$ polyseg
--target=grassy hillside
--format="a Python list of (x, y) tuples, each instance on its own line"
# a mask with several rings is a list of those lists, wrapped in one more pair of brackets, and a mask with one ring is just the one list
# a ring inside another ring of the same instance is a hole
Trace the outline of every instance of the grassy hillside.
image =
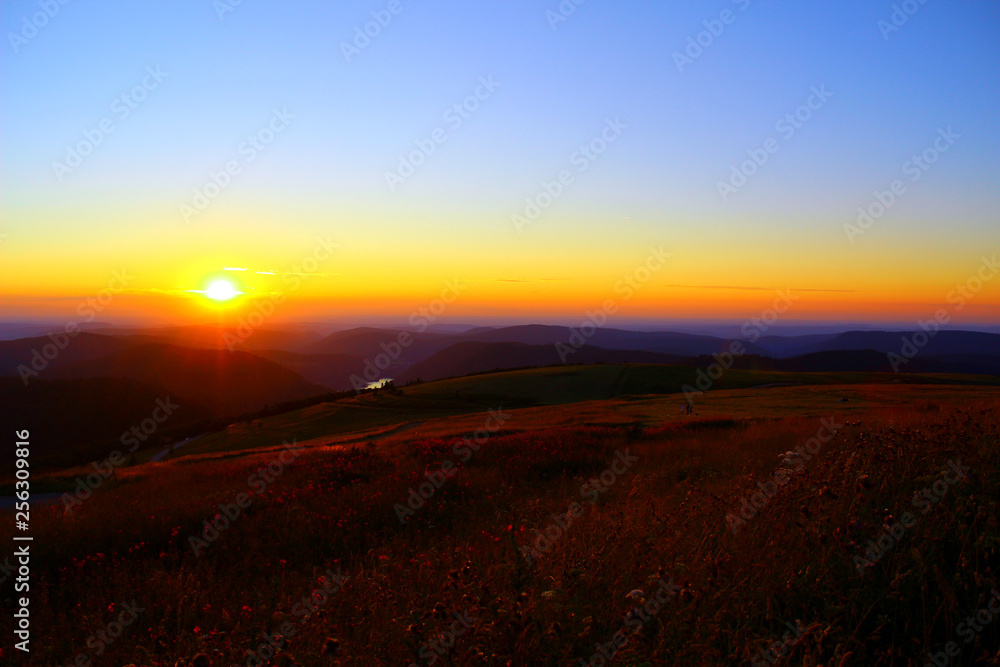
[[(582, 400), (631, 395), (681, 392), (685, 384), (697, 388), (700, 368), (687, 366), (644, 364), (563, 366), (481, 374), (417, 385), (406, 390), (416, 396), (452, 397), (485, 401), (504, 399), (541, 404), (569, 403)], [(894, 383), (919, 384), (971, 384), (1000, 385), (1000, 377), (964, 375), (842, 372), (811, 373), (745, 370), (731, 369), (712, 382), (710, 389), (736, 389), (776, 384), (871, 384)]]
[[(140, 440), (131, 435), (131, 428), (140, 426), (158, 410), (159, 403), (171, 394), (162, 387), (153, 386), (132, 380), (115, 378), (86, 378), (67, 380), (35, 380), (25, 387), (19, 378), (0, 377), (0, 420), (5, 424), (38, 424), (30, 429), (37, 444), (32, 451), (32, 468), (37, 473), (39, 467), (56, 468), (105, 457), (109, 451), (133, 446), (145, 449), (155, 448), (166, 435), (173, 436), (187, 425), (207, 420), (211, 413), (197, 402), (182, 399), (162, 423), (156, 423), (154, 433), (139, 432)], [(14, 448), (0, 449), (0, 463), (4, 464), (5, 476), (13, 473)], [(174, 395), (172, 401), (181, 398)]]
[(121, 377), (162, 386), (176, 395), (189, 397), (212, 410), (217, 416), (234, 415), (261, 409), (267, 405), (323, 394), (329, 390), (308, 382), (300, 375), (278, 364), (245, 352), (209, 349), (201, 349), (159, 344), (140, 344), (101, 358), (62, 366), (51, 371), (51, 376), (59, 378), (98, 377)]
[[(204, 436), (184, 448), (183, 455), (247, 449), (294, 437), (305, 441), (328, 436), (331, 441), (348, 434), (362, 435), (400, 423), (425, 422), (478, 413), (501, 406), (509, 410), (537, 406), (567, 406), (570, 423), (617, 423), (624, 420), (655, 421), (677, 413), (685, 397), (679, 393), (685, 384), (697, 382), (697, 369), (681, 365), (620, 365), (564, 366), (482, 374), (411, 385), (394, 392), (383, 391), (296, 410), (276, 416), (233, 425), (228, 430)], [(939, 386), (945, 393), (959, 391), (962, 386), (1000, 387), (1000, 377), (855, 373), (784, 373), (761, 371), (729, 370), (695, 401), (699, 410), (706, 414), (752, 414), (759, 399), (732, 399), (720, 408), (717, 403), (728, 391), (773, 385), (838, 386)], [(802, 396), (815, 396), (814, 391), (789, 393), (792, 408)], [(846, 396), (838, 392), (833, 399), (819, 398), (817, 405), (826, 405)], [(653, 406), (642, 412), (638, 406), (647, 402)], [(592, 404), (619, 399), (610, 405)], [(882, 402), (857, 404), (873, 407)], [(572, 415), (591, 414), (582, 420)], [(543, 414), (563, 414), (546, 410)], [(579, 402), (592, 402), (584, 407)]]
[[(802, 416), (792, 416), (795, 387), (717, 392), (714, 399), (758, 407), (748, 418), (670, 417), (654, 425), (531, 427), (544, 414), (568, 416), (573, 406), (526, 408), (492, 421), (482, 414), (463, 417), (456, 434), (483, 428), (478, 450), (448, 437), (413, 436), (394, 445), (303, 448), (281, 459), (281, 444), (240, 457), (194, 457), (129, 469), (70, 514), (56, 508), (33, 511), (32, 610), (36, 642), (51, 649), (31, 656), (28, 665), (68, 664), (87, 649), (86, 638), (118, 617), (124, 601), (144, 609), (102, 658), (107, 664), (168, 665), (204, 652), (214, 665), (247, 664), (249, 652), (267, 654), (266, 637), (297, 665), (568, 665), (609, 650), (618, 664), (772, 664), (873, 665), (921, 664), (952, 640), (962, 650), (957, 665), (998, 656), (1000, 633), (980, 632), (967, 644), (957, 625), (984, 606), (997, 582), (1000, 402), (990, 388), (883, 387), (816, 387), (801, 399)], [(909, 524), (879, 555), (865, 549), (902, 520)], [(809, 460), (782, 463), (781, 453), (808, 446)], [(935, 494), (925, 513), (913, 498), (926, 488)], [(942, 475), (958, 459), (969, 471), (956, 479)], [(758, 505), (749, 518), (733, 521), (750, 498)], [(616, 403), (651, 409), (644, 399)], [(0, 539), (10, 539), (9, 523), (0, 528)], [(233, 515), (239, 497), (250, 501)]]

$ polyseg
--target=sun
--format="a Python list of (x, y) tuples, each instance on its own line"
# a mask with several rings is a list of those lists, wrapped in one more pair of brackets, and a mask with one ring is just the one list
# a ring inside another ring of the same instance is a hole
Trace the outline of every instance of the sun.
[(204, 292), (205, 296), (216, 301), (227, 301), (240, 294), (233, 285), (229, 281), (220, 279), (211, 283)]

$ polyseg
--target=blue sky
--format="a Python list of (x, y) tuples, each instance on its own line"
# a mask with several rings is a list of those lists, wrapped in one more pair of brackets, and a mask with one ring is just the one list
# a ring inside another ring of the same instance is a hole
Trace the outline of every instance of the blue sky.
[[(279, 2), (246, 0), (219, 16), (221, 1), (68, 2), (26, 42), (10, 42), (41, 4), (15, 0), (2, 5), (3, 206), (7, 233), (29, 257), (57, 244), (129, 238), (142, 253), (137, 227), (165, 232), (177, 224), (177, 205), (233, 156), (242, 140), (266, 125), (274, 109), (286, 109), (295, 119), (210, 210), (189, 242), (210, 246), (227, 227), (225, 213), (271, 211), (266, 222), (305, 236), (324, 227), (324, 218), (353, 221), (343, 234), (362, 243), (395, 235), (404, 247), (426, 242), (478, 252), (518, 253), (509, 218), (569, 163), (577, 148), (598, 135), (607, 118), (619, 118), (628, 128), (531, 231), (539, 248), (589, 259), (668, 237), (709, 263), (715, 241), (730, 254), (749, 242), (784, 248), (801, 258), (782, 270), (797, 280), (811, 263), (857, 261), (862, 270), (878, 270), (879, 253), (926, 263), (944, 251), (956, 265), (971, 260), (986, 242), (995, 241), (1000, 155), (1000, 7), (995, 3), (925, 3), (886, 39), (878, 24), (892, 16), (894, 2), (805, 3), (778, 7), (762, 2), (585, 2), (553, 29), (546, 11), (559, 11), (559, 2), (408, 2), (350, 63), (340, 47), (390, 2)], [(887, 224), (867, 235), (867, 251), (845, 246), (842, 225), (900, 174), (901, 166), (948, 126), (962, 137), (886, 217)], [(798, 107), (821, 85), (834, 94), (728, 201), (720, 199), (717, 183), (775, 132), (775, 122)], [(492, 77), (500, 86), (395, 193), (386, 188), (385, 173), (436, 128), (447, 127), (442, 115), (475, 91), (481, 77)], [(63, 181), (57, 181), (52, 164), (104, 118), (114, 119), (115, 131)], [(167, 75), (124, 120), (111, 111), (115, 99), (141, 83), (149, 66)], [(680, 72), (673, 57), (726, 10), (733, 20)]]

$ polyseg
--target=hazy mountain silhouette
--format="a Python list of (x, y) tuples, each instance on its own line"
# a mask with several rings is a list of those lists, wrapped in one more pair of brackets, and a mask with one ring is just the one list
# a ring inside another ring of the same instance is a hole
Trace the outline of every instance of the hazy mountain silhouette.
[(428, 380), (459, 376), (487, 371), (535, 366), (547, 366), (568, 363), (576, 364), (611, 363), (679, 363), (685, 361), (684, 357), (660, 353), (632, 350), (608, 350), (587, 345), (566, 356), (565, 363), (553, 345), (532, 345), (511, 342), (497, 343), (466, 341), (451, 346), (412, 366), (395, 379), (399, 382), (406, 382), (417, 379)]
[(762, 336), (756, 341), (757, 345), (765, 350), (771, 357), (786, 357), (800, 355), (818, 351), (822, 349), (823, 344), (835, 338), (838, 334), (813, 334), (788, 336), (780, 335), (768, 335)]
[(112, 328), (96, 329), (92, 332), (104, 335), (121, 337), (135, 344), (142, 343), (156, 343), (215, 349), (229, 349), (250, 351), (265, 350), (296, 350), (321, 338), (317, 333), (309, 331), (260, 329), (254, 329), (247, 326), (225, 327), (205, 325), (184, 326), (155, 328)]
[(124, 349), (105, 357), (60, 366), (51, 371), (51, 378), (108, 377), (127, 378), (160, 386), (177, 395), (189, 397), (208, 407), (217, 415), (235, 415), (261, 408), (266, 405), (321, 394), (328, 390), (306, 380), (298, 374), (280, 365), (249, 353), (190, 348), (170, 345), (143, 344)]
[[(873, 350), (833, 350), (806, 354), (793, 357), (779, 358), (752, 356), (738, 358), (732, 367), (750, 370), (767, 370), (797, 372), (896, 372), (886, 353)], [(898, 372), (906, 373), (932, 373), (1000, 375), (1000, 356), (973, 354), (956, 354), (952, 355), (924, 356), (919, 355), (908, 362), (899, 364)], [(696, 361), (700, 365), (712, 362), (709, 356)]]
[(365, 363), (363, 357), (346, 354), (299, 354), (282, 350), (258, 350), (252, 354), (276, 363), (297, 373), (310, 382), (316, 383), (335, 390), (347, 390), (352, 388), (349, 378), (353, 374), (362, 374)]
[[(207, 408), (190, 399), (171, 394), (166, 388), (121, 378), (87, 378), (64, 380), (34, 380), (27, 387), (17, 377), (0, 377), (0, 421), (13, 427), (18, 424), (31, 424), (32, 455), (45, 456), (64, 451), (68, 463), (102, 459), (116, 448), (126, 454), (134, 441), (127, 446), (121, 443), (122, 434), (151, 417), (161, 399), (179, 405), (151, 436), (143, 433), (137, 449), (158, 446), (163, 435), (187, 424), (206, 419), (211, 414)], [(14, 453), (12, 448), (4, 448), (0, 453), (0, 461), (10, 460)], [(79, 456), (70, 456), (69, 451), (78, 452)]]
[[(41, 368), (40, 375), (54, 368), (107, 356), (130, 347), (131, 343), (122, 338), (80, 332), (71, 338), (63, 334), (54, 338), (47, 336), (26, 338), (8, 341), (0, 341), (0, 375), (18, 375), (18, 366), (23, 366), (30, 369)], [(62, 350), (57, 345), (63, 345)]]
[[(944, 330), (928, 336), (925, 344), (917, 349), (917, 357), (957, 354), (1000, 355), (1000, 334), (955, 330)], [(873, 350), (879, 352), (900, 354), (904, 345), (904, 339), (912, 341), (916, 335), (918, 340), (923, 340), (924, 332), (920, 331), (889, 332), (885, 331), (849, 331), (837, 335), (827, 340), (812, 344), (812, 349), (802, 350), (804, 352), (812, 352), (838, 350)]]
[[(604, 328), (595, 330), (590, 337), (583, 336), (570, 327), (546, 325), (521, 325), (508, 327), (477, 329), (460, 334), (422, 333), (406, 332), (413, 341), (401, 351), (397, 364), (397, 368), (405, 368), (422, 361), (434, 354), (459, 342), (514, 343), (554, 346), (558, 343), (568, 344), (573, 341), (590, 346), (613, 350), (635, 350), (685, 356), (720, 352), (729, 348), (731, 340), (694, 334), (667, 332), (639, 332)], [(402, 330), (358, 328), (332, 334), (303, 348), (304, 352), (314, 354), (349, 354), (372, 359), (396, 343)], [(747, 354), (767, 354), (767, 349), (742, 341)]]
[[(446, 378), (494, 370), (553, 365), (564, 363), (554, 346), (506, 343), (463, 342), (449, 347), (412, 366), (395, 376), (397, 382)], [(736, 356), (731, 367), (740, 369), (797, 372), (895, 372), (886, 353), (873, 350), (830, 350), (783, 358), (752, 354)], [(610, 350), (589, 345), (566, 357), (565, 363), (661, 363), (705, 367), (717, 362), (712, 355), (683, 356), (637, 350)], [(956, 354), (954, 355), (918, 356), (911, 361), (900, 365), (899, 371), (909, 373), (1000, 374), (1000, 356), (976, 354)]]
[[(587, 337), (567, 326), (527, 325), (495, 328), (484, 327), (457, 333), (416, 332), (368, 327), (340, 331), (320, 339), (308, 332), (256, 331), (247, 340), (279, 345), (271, 349), (228, 352), (223, 334), (229, 330), (216, 327), (178, 327), (162, 329), (112, 329), (113, 336), (82, 332), (71, 338), (55, 337), (66, 349), (59, 349), (49, 336), (0, 341), (0, 375), (18, 376), (18, 365), (45, 367), (30, 381), (106, 377), (131, 379), (185, 399), (217, 416), (235, 416), (271, 405), (351, 388), (350, 376), (364, 374), (367, 361), (392, 356), (392, 363), (379, 374), (403, 382), (419, 378), (426, 380), (504, 369), (562, 364), (556, 345), (563, 344), (565, 351), (584, 345), (564, 359), (568, 363), (669, 363), (704, 367), (714, 362), (712, 355), (729, 349), (730, 339), (676, 332), (639, 332), (602, 328)], [(893, 371), (887, 353), (904, 354), (904, 339), (913, 341), (914, 332), (852, 331), (842, 333), (761, 337), (757, 344), (741, 341), (746, 352), (735, 361), (736, 368), (791, 371)], [(1000, 334), (943, 330), (928, 338), (911, 361), (898, 367), (902, 372), (1000, 374)], [(112, 391), (104, 399), (110, 407), (119, 399)]]
[(306, 354), (332, 354), (357, 356), (363, 359), (373, 359), (395, 345), (399, 345), (400, 337), (411, 342), (403, 348), (399, 359), (401, 364), (413, 364), (459, 341), (466, 340), (465, 334), (446, 334), (427, 331), (419, 334), (410, 330), (362, 327), (333, 333), (316, 342), (304, 346), (301, 351)]

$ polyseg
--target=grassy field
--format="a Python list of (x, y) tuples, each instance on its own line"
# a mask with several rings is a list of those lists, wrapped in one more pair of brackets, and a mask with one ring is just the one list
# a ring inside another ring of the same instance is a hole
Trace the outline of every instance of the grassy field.
[[(612, 398), (624, 395), (669, 394), (681, 392), (684, 385), (696, 386), (700, 369), (688, 366), (642, 364), (616, 365), (563, 366), (491, 373), (437, 381), (406, 388), (409, 396), (436, 399), (450, 398), (491, 402), (502, 401), (544, 405), (571, 403), (583, 400)], [(931, 374), (852, 373), (809, 373), (733, 370), (726, 371), (712, 383), (712, 390), (738, 389), (777, 384), (807, 385), (818, 384), (955, 384), (1000, 385), (1000, 378), (992, 376), (974, 376)]]
[[(481, 426), (487, 409), (501, 409), (514, 415), (512, 430), (527, 430), (577, 425), (650, 425), (692, 419), (679, 411), (687, 401), (684, 393), (655, 393), (658, 388), (680, 389), (695, 369), (656, 365), (597, 365), (498, 372), (414, 385), (391, 392), (368, 393), (247, 422), (234, 423), (227, 429), (196, 438), (162, 460), (212, 458), (214, 454), (250, 455), (255, 451), (269, 451), (283, 442), (295, 440), (306, 448), (374, 443), (381, 447), (404, 448), (414, 439), (472, 433)], [(872, 410), (907, 410), (920, 403), (956, 403), (988, 397), (1000, 397), (1000, 385), (988, 384), (999, 379), (964, 376), (837, 373), (793, 374), (730, 370), (717, 387), (695, 398), (698, 416), (757, 419), (785, 416), (819, 416), (833, 410), (844, 414)], [(62, 492), (73, 488), (77, 477), (93, 471), (88, 465), (35, 475), (33, 481), (37, 492)], [(140, 467), (158, 450), (139, 451), (135, 458)], [(0, 484), (0, 493), (13, 494), (13, 479)], [(751, 388), (723, 388), (734, 384)]]
[[(685, 397), (677, 394), (685, 384), (696, 383), (698, 368), (665, 365), (596, 365), (556, 367), (489, 373), (412, 385), (393, 392), (385, 391), (327, 402), (269, 417), (231, 424), (226, 428), (194, 439), (166, 458), (252, 449), (291, 439), (327, 442), (385, 438), (403, 425), (422, 433), (465, 422), (460, 418), (501, 406), (512, 409), (542, 406), (554, 410), (552, 423), (619, 423), (630, 420), (655, 421), (677, 413)], [(865, 396), (879, 386), (916, 386), (939, 387), (941, 392), (962, 392), (976, 386), (986, 393), (991, 386), (1000, 386), (1000, 378), (989, 376), (966, 376), (848, 373), (787, 373), (729, 370), (695, 401), (705, 414), (761, 415), (755, 398), (731, 392), (749, 388), (768, 387), (768, 399), (786, 397), (767, 409), (782, 414), (804, 410), (827, 391), (816, 387), (866, 386)], [(40, 471), (33, 477), (39, 491), (62, 491), (87, 465), (76, 468)], [(144, 463), (163, 450), (157, 447), (136, 451), (135, 462)], [(0, 479), (0, 495), (12, 495), (13, 478)], [(856, 406), (879, 406), (855, 391)], [(802, 388), (782, 394), (782, 385)], [(567, 417), (557, 407), (573, 405)], [(106, 456), (117, 443), (108, 444)], [(547, 410), (534, 413), (543, 416), (549, 414)], [(720, 403), (719, 398), (733, 397)]]
[[(437, 421), (501, 406), (510, 409), (540, 406), (573, 405), (572, 414), (580, 414), (578, 423), (602, 423), (619, 421), (615, 414), (635, 414), (635, 419), (659, 419), (678, 410), (685, 396), (676, 394), (687, 384), (695, 385), (698, 369), (681, 366), (659, 365), (594, 365), (542, 368), (484, 374), (413, 385), (400, 389), (398, 393), (382, 392), (326, 403), (247, 423), (233, 425), (229, 429), (197, 439), (176, 454), (185, 455), (249, 449), (292, 438), (308, 440), (330, 436), (332, 441), (339, 436), (367, 437), (402, 423)], [(729, 370), (709, 390), (696, 399), (699, 409), (718, 414), (720, 409), (737, 414), (756, 414), (756, 398), (742, 406), (740, 396), (720, 406), (717, 400), (729, 391), (772, 385), (806, 385), (806, 390), (761, 395), (788, 397), (775, 409), (798, 408), (799, 396), (808, 401), (820, 400), (811, 388), (816, 385), (930, 385), (942, 387), (942, 391), (962, 391), (962, 387), (1000, 387), (1000, 377), (850, 373), (787, 373)], [(603, 406), (600, 402), (618, 398), (623, 401), (646, 401), (651, 407), (648, 414), (613, 403)], [(152, 452), (144, 452), (138, 459), (147, 461)], [(655, 394), (667, 396), (649, 399), (640, 398)]]
[[(949, 664), (994, 664), (1000, 657), (1000, 633), (985, 630), (966, 645), (957, 625), (986, 604), (1000, 565), (998, 516), (1000, 392), (996, 387), (885, 384), (720, 389), (703, 395), (696, 416), (679, 416), (680, 396), (637, 395), (446, 417), (402, 413), (409, 428), (381, 427), (383, 438), (322, 434), (295, 451), (281, 449), (277, 428), (301, 435), (336, 415), (322, 405), (268, 422), (255, 450), (192, 452), (169, 462), (125, 468), (70, 513), (58, 507), (33, 511), (32, 610), (37, 646), (29, 664), (65, 666), (82, 654), (98, 664), (170, 665), (203, 654), (212, 665), (252, 664), (343, 665), (540, 665), (601, 664), (601, 650), (627, 665), (695, 664), (918, 665), (953, 640), (962, 650)], [(959, 459), (969, 473), (939, 489), (949, 462)], [(90, 637), (110, 628), (119, 635), (98, 656)], [(865, 551), (887, 530), (898, 536), (882, 552)], [(926, 514), (914, 504), (914, 493), (936, 490)], [(782, 464), (782, 453), (808, 446), (813, 453)], [(139, 618), (123, 625), (123, 615), (134, 599)], [(420, 386), (412, 400), (435, 400)], [(908, 511), (917, 521), (897, 532)], [(411, 400), (385, 395), (355, 400)]]

